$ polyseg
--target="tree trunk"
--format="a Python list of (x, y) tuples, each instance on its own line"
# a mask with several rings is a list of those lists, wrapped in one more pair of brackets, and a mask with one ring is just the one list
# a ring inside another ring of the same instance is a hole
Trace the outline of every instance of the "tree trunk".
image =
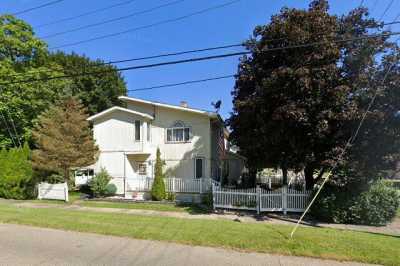
[(68, 182), (69, 178), (69, 172), (68, 167), (64, 167), (64, 181), (67, 182)]
[(306, 189), (309, 190), (313, 189), (315, 182), (313, 174), (314, 174), (314, 167), (308, 166), (306, 166), (304, 170), (306, 186)]
[(286, 167), (282, 167), (283, 183), (283, 185), (287, 185), (288, 183), (288, 171)]

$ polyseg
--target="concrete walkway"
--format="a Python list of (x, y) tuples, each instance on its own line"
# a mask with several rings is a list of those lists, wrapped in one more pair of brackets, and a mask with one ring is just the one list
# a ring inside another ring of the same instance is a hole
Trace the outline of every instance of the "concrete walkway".
[(306, 258), (254, 253), (244, 253), (215, 248), (189, 246), (164, 242), (141, 240), (74, 232), (7, 224), (0, 224), (0, 265), (142, 265), (161, 265), (165, 266), (196, 265), (288, 265), (296, 266), (301, 265), (328, 265), (332, 266), (347, 265), (366, 265), (363, 264)]
[[(72, 205), (37, 203), (23, 201), (5, 200), (0, 200), (0, 202), (3, 201), (14, 204), (19, 207), (36, 208), (60, 208), (72, 210), (88, 211), (110, 213), (119, 213), (136, 215), (172, 217), (187, 219), (201, 219), (216, 220), (220, 219), (227, 220), (232, 220), (250, 223), (261, 223), (280, 224), (293, 225), (297, 222), (297, 218), (289, 217), (282, 218), (282, 216), (271, 214), (267, 216), (258, 216), (230, 213), (216, 214), (218, 213), (204, 214), (192, 214), (185, 212), (171, 212), (150, 210), (136, 209), (103, 208), (97, 207), (86, 207), (79, 205), (79, 201)], [(373, 226), (351, 225), (342, 224), (316, 223), (304, 222), (301, 226), (318, 227), (340, 229), (351, 230), (399, 236), (400, 236), (400, 219), (396, 217), (394, 221), (386, 226)]]

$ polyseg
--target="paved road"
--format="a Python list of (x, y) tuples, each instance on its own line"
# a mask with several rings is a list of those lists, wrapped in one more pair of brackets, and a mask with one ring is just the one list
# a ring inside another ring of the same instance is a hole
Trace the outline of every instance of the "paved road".
[(0, 265), (142, 265), (171, 265), (175, 266), (184, 265), (308, 265), (362, 265), (360, 264), (346, 263), (298, 257), (281, 256), (255, 253), (244, 253), (215, 248), (195, 247), (164, 242), (141, 240), (65, 231), (16, 225), (0, 224)]

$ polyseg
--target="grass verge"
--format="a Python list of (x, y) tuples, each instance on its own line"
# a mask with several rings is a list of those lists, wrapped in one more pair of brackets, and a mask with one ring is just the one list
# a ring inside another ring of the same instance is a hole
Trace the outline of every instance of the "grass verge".
[(167, 204), (163, 203), (133, 202), (119, 202), (85, 201), (80, 203), (77, 205), (88, 207), (114, 208), (127, 209), (153, 210), (155, 211), (178, 212), (185, 212), (195, 214), (207, 213), (207, 211), (199, 206), (191, 204)]
[(30, 225), (51, 228), (103, 234), (136, 238), (169, 241), (186, 244), (229, 248), (238, 250), (276, 253), (288, 255), (305, 256), (330, 259), (355, 261), (388, 265), (397, 265), (400, 260), (400, 237), (352, 231), (318, 228), (300, 228), (293, 239), (288, 238), (292, 227), (281, 225), (241, 223), (222, 220), (194, 220), (165, 217), (139, 216), (125, 214), (86, 212), (52, 208), (19, 208), (7, 203), (0, 203), (0, 222)]

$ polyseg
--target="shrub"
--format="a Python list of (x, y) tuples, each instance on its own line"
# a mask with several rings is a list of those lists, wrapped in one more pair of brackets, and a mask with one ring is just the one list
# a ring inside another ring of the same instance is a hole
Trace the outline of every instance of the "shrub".
[(161, 201), (161, 200), (165, 199), (166, 195), (165, 190), (164, 177), (163, 173), (162, 168), (165, 163), (161, 158), (161, 154), (159, 148), (157, 148), (156, 158), (155, 169), (155, 176), (152, 187), (151, 192), (151, 196), (153, 200)]
[(61, 175), (57, 173), (53, 173), (55, 174), (52, 174), (45, 179), (46, 182), (53, 184), (59, 183), (63, 183), (64, 181), (64, 177)]
[(165, 196), (166, 200), (171, 201), (175, 201), (176, 199), (176, 194), (171, 192), (167, 192), (169, 193), (166, 193), (166, 198)]
[(34, 186), (32, 183), (32, 173), (33, 175), (32, 166), (30, 160), (30, 149), (26, 143), (23, 148), (13, 148), (9, 150), (0, 150), (0, 197), (4, 198), (21, 199), (25, 199), (34, 195), (34, 193), (32, 193)]
[(117, 188), (115, 184), (113, 184), (109, 183), (106, 187), (106, 195), (108, 196), (112, 196), (116, 194), (117, 190)]
[(211, 191), (203, 195), (202, 196), (202, 204), (206, 206), (211, 209), (213, 208), (213, 196), (212, 191)]
[(107, 195), (107, 191), (106, 188), (111, 178), (107, 171), (103, 168), (102, 167), (101, 171), (92, 178), (89, 183), (89, 186), (92, 192), (95, 197), (100, 197), (105, 196)]
[(396, 190), (389, 186), (384, 181), (377, 181), (365, 189), (361, 189), (359, 184), (352, 184), (346, 187), (337, 186), (331, 183), (327, 183), (311, 209), (312, 215), (319, 220), (328, 222), (345, 223), (372, 225), (383, 225), (387, 223), (395, 217), (397, 209), (400, 203), (400, 197)]

